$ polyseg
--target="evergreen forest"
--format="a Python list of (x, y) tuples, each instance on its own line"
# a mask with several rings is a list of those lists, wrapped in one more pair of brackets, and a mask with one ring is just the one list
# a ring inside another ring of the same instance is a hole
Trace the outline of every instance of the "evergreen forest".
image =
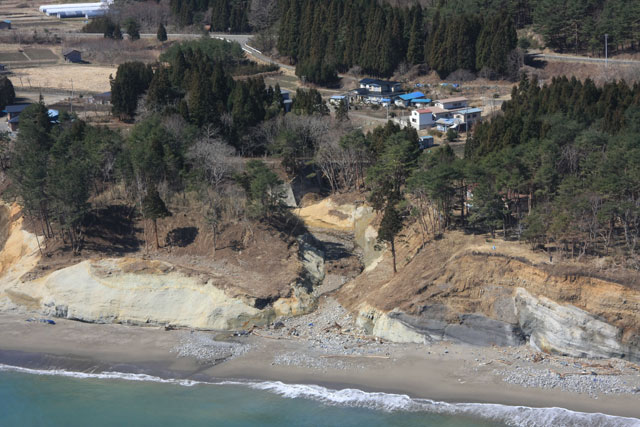
[[(427, 3), (414, 1), (396, 1), (393, 6), (388, 2), (373, 0), (330, 0), (321, 2), (309, 0), (171, 0), (171, 10), (179, 25), (189, 25), (202, 22), (210, 25), (211, 31), (249, 32), (271, 26), (277, 35), (277, 48), (280, 54), (289, 58), (292, 64), (296, 64), (296, 74), (307, 81), (322, 84), (330, 84), (337, 80), (337, 74), (355, 67), (368, 75), (390, 77), (400, 65), (425, 64), (444, 78), (457, 70), (466, 70), (487, 77), (504, 77), (517, 79), (517, 68), (521, 59), (514, 51), (517, 42), (516, 29), (530, 27), (541, 36), (546, 46), (557, 51), (604, 56), (604, 34), (608, 35), (608, 51), (612, 53), (628, 50), (637, 51), (640, 40), (640, 3), (621, 0), (441, 0)], [(530, 46), (532, 41), (527, 39), (523, 46)]]

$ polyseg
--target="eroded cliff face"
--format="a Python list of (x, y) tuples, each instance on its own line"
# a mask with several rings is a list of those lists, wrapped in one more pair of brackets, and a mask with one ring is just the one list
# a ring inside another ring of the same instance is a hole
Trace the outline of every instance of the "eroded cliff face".
[(21, 220), (14, 220), (10, 208), (3, 205), (0, 209), (0, 232), (5, 236), (0, 242), (0, 310), (15, 310), (90, 322), (171, 325), (214, 330), (235, 330), (268, 323), (278, 316), (304, 314), (314, 309), (316, 300), (311, 291), (322, 281), (324, 274), (324, 255), (304, 237), (299, 238), (287, 262), (291, 273), (277, 276), (289, 280), (285, 285), (278, 283), (268, 288), (264, 283), (253, 292), (247, 287), (247, 283), (265, 281), (258, 271), (246, 271), (243, 277), (243, 269), (222, 263), (218, 269), (212, 268), (202, 270), (175, 265), (169, 262), (145, 259), (140, 257), (95, 259), (85, 260), (31, 280), (29, 272), (37, 263), (40, 255), (34, 236), (21, 229)]
[[(437, 241), (425, 241), (416, 229), (409, 227), (399, 236), (397, 243), (399, 274), (392, 273), (390, 254), (377, 245), (376, 216), (370, 207), (326, 200), (297, 210), (309, 228), (327, 230), (353, 240), (365, 269), (336, 292), (338, 300), (357, 315), (359, 325), (372, 334), (391, 341), (416, 343), (447, 339), (479, 345), (517, 346), (530, 345), (543, 351), (580, 357), (618, 357), (640, 361), (640, 288), (622, 276), (606, 278), (586, 274), (578, 264), (550, 264), (543, 254), (531, 251), (524, 245), (454, 232)], [(17, 207), (0, 206), (0, 310), (22, 310), (93, 322), (151, 323), (220, 330), (243, 329), (267, 323), (278, 317), (305, 314), (315, 308), (318, 287), (327, 275), (327, 259), (316, 238), (309, 235), (300, 237), (278, 269), (277, 286), (269, 286), (264, 272), (245, 269), (245, 260), (236, 265), (221, 264), (205, 270), (140, 257), (86, 260), (32, 280), (30, 273), (40, 257), (36, 237), (22, 230)], [(255, 255), (264, 261), (269, 257), (268, 249)]]
[(582, 357), (618, 357), (640, 360), (640, 291), (635, 285), (581, 275), (579, 266), (566, 267), (546, 264), (540, 254), (531, 252), (523, 245), (499, 241), (489, 243), (476, 236), (466, 236), (461, 233), (450, 233), (442, 240), (429, 242), (416, 254), (420, 243), (409, 229), (400, 239), (398, 259), (402, 268), (396, 276), (392, 274), (388, 255), (374, 270), (365, 273), (342, 288), (338, 294), (340, 301), (359, 315), (361, 324), (374, 334), (396, 342), (416, 342), (418, 333), (427, 341), (449, 339), (473, 344), (511, 346), (528, 343), (546, 352)]

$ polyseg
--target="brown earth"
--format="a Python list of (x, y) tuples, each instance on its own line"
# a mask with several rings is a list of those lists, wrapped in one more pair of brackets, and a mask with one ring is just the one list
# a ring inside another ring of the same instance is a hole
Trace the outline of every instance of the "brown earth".
[[(213, 252), (213, 235), (202, 214), (176, 203), (169, 206), (173, 216), (158, 221), (158, 234), (161, 247), (155, 250), (155, 240), (151, 222), (143, 219), (134, 209), (124, 205), (112, 205), (94, 210), (88, 215), (83, 245), (80, 255), (73, 255), (68, 240), (61, 237), (59, 233), (53, 238), (48, 240), (42, 256), (33, 270), (26, 274), (23, 278), (32, 280), (56, 270), (74, 265), (86, 259), (97, 259), (109, 257), (124, 257), (165, 261), (190, 274), (223, 275), (228, 288), (258, 299), (273, 300), (290, 295), (290, 285), (299, 277), (301, 266), (298, 256), (298, 244), (294, 238), (263, 224), (247, 221), (237, 221), (226, 225), (217, 238), (217, 251)], [(41, 224), (25, 222), (24, 229), (42, 235)], [(5, 234), (0, 228), (0, 237)]]
[(465, 235), (461, 232), (449, 232), (440, 240), (430, 240), (420, 249), (422, 242), (410, 228), (398, 240), (398, 273), (393, 275), (388, 254), (375, 270), (364, 273), (340, 289), (337, 299), (346, 306), (355, 310), (364, 303), (384, 311), (396, 309), (408, 314), (418, 315), (425, 306), (442, 304), (448, 308), (451, 322), (457, 322), (458, 314), (482, 314), (490, 318), (499, 318), (505, 300), (512, 297), (516, 288), (521, 287), (533, 295), (546, 297), (561, 304), (570, 304), (586, 311), (621, 329), (623, 333), (623, 341), (640, 338), (640, 275), (629, 270), (600, 271), (587, 263), (562, 261), (551, 264), (544, 253), (531, 251), (525, 244), (488, 239), (484, 236)]

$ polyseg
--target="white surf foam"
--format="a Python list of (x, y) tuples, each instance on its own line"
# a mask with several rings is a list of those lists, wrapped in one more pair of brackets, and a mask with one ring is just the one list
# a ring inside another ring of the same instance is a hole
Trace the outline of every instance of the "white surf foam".
[(8, 365), (0, 364), (0, 371), (10, 371), (36, 375), (50, 375), (68, 377), (83, 379), (105, 379), (135, 381), (152, 382), (174, 384), (184, 386), (193, 386), (202, 383), (197, 381), (182, 379), (165, 379), (158, 377), (145, 374), (126, 373), (109, 371), (103, 372), (77, 372), (64, 370), (60, 369), (44, 370), (26, 368)]
[(254, 382), (246, 384), (253, 388), (271, 392), (287, 398), (303, 398), (312, 399), (330, 405), (362, 407), (386, 411), (405, 411), (416, 412), (421, 411), (446, 415), (466, 415), (500, 422), (513, 426), (534, 427), (543, 426), (640, 427), (640, 419), (613, 416), (600, 413), (589, 413), (577, 412), (562, 408), (534, 408), (522, 406), (511, 406), (496, 404), (455, 403), (439, 402), (427, 399), (414, 399), (406, 395), (362, 391), (357, 389), (350, 389), (334, 390), (315, 385), (293, 384), (287, 384), (280, 382)]
[(446, 415), (459, 415), (476, 417), (520, 427), (558, 426), (609, 427), (640, 427), (640, 419), (614, 416), (598, 413), (577, 412), (562, 408), (535, 408), (523, 406), (510, 406), (497, 404), (451, 403), (435, 401), (427, 399), (415, 399), (406, 395), (376, 392), (367, 392), (357, 389), (347, 389), (335, 390), (316, 385), (302, 384), (288, 384), (278, 381), (231, 381), (205, 382), (182, 379), (165, 379), (144, 374), (113, 372), (90, 373), (61, 370), (38, 370), (0, 364), (0, 371), (11, 371), (39, 375), (54, 375), (84, 379), (106, 379), (165, 383), (183, 386), (192, 386), (200, 384), (245, 386), (258, 390), (270, 392), (285, 398), (294, 399), (298, 398), (309, 399), (333, 406), (359, 407), (390, 412), (400, 411), (417, 412), (425, 412)]

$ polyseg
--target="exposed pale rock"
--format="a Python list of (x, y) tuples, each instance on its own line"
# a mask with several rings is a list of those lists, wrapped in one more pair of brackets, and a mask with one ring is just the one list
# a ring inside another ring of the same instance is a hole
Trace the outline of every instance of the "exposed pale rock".
[(519, 322), (524, 332), (529, 335), (531, 345), (543, 351), (577, 357), (605, 358), (614, 357), (629, 357), (629, 349), (620, 343), (622, 333), (618, 328), (603, 321), (586, 312), (571, 305), (561, 305), (543, 296), (535, 297), (522, 288), (517, 288), (515, 298), (519, 316)]
[[(97, 261), (87, 261), (59, 270), (32, 282), (19, 284), (20, 291), (42, 301), (45, 313), (90, 322), (116, 322), (140, 324), (146, 323), (169, 324), (198, 328), (223, 330), (240, 328), (249, 323), (267, 323), (273, 316), (272, 312), (258, 310), (245, 301), (227, 296), (224, 291), (216, 287), (213, 279), (203, 283), (200, 279), (186, 276), (172, 270), (170, 265), (156, 261), (150, 262), (132, 259), (108, 259)], [(127, 271), (132, 263), (149, 263), (147, 270)], [(166, 274), (157, 274), (164, 269)]]
[(384, 250), (378, 244), (377, 239), (378, 235), (377, 231), (371, 224), (375, 217), (375, 213), (372, 207), (368, 206), (360, 206), (355, 211), (354, 217), (355, 223), (355, 242), (362, 249), (363, 257), (362, 261), (365, 267), (365, 271), (370, 271), (374, 269), (383, 258)]
[(402, 322), (370, 306), (364, 306), (359, 312), (356, 320), (356, 324), (370, 334), (386, 340), (398, 343), (424, 343), (428, 340), (426, 336), (414, 330)]
[(327, 198), (321, 201), (297, 210), (296, 213), (305, 223), (309, 227), (323, 228), (328, 229), (344, 231), (353, 233), (354, 227), (356, 206), (349, 204), (338, 205), (329, 198)]
[(324, 261), (324, 253), (314, 245), (313, 236), (306, 234), (297, 238), (300, 250), (299, 256), (304, 268), (304, 275), (303, 279), (306, 283), (302, 284), (307, 286), (308, 290), (311, 291), (313, 287), (321, 283), (325, 276)]

